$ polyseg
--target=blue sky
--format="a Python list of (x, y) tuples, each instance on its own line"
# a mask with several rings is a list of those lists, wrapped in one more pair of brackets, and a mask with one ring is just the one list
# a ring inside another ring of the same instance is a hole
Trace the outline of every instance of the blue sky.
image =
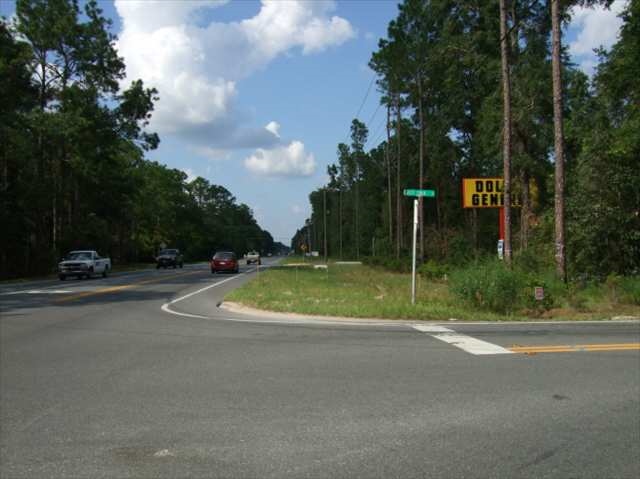
[[(373, 76), (367, 64), (379, 38), (385, 36), (387, 25), (397, 14), (396, 0), (316, 0), (312, 1), (226, 0), (102, 0), (100, 4), (106, 15), (114, 21), (113, 32), (119, 36), (118, 48), (128, 67), (128, 82), (137, 77), (159, 90), (161, 98), (151, 126), (162, 137), (159, 149), (149, 154), (149, 158), (183, 170), (191, 177), (200, 176), (228, 188), (238, 200), (250, 206), (262, 227), (270, 231), (276, 240), (288, 244), (295, 231), (309, 214), (308, 194), (326, 181), (326, 166), (335, 161), (337, 144), (346, 139), (350, 123), (362, 103)], [(596, 62), (592, 49), (600, 45), (611, 46), (620, 24), (615, 14), (622, 9), (623, 2), (618, 0), (610, 11), (577, 9), (564, 38), (577, 64), (590, 74)], [(381, 129), (384, 113), (381, 108), (374, 117), (379, 98), (374, 85), (362, 109), (359, 119), (368, 122), (372, 136)], [(0, 15), (10, 16), (14, 9), (14, 1), (0, 0)]]

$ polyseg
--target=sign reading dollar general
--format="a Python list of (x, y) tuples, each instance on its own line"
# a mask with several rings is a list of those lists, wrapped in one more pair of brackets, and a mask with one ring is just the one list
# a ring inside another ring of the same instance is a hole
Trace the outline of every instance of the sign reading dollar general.
[[(462, 181), (462, 196), (463, 208), (500, 208), (504, 206), (503, 182), (503, 178), (464, 178)], [(511, 206), (517, 207), (521, 206), (518, 195), (512, 193), (511, 198)]]

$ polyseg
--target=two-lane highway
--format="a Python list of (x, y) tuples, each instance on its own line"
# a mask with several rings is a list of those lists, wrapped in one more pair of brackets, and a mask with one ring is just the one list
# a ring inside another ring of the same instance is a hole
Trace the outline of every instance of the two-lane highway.
[[(636, 478), (640, 476), (640, 351), (631, 347), (587, 349), (585, 345), (631, 345), (640, 343), (639, 322), (587, 324), (420, 324), (408, 322), (348, 323), (248, 317), (216, 308), (226, 293), (254, 276), (255, 267), (242, 267), (241, 275), (212, 275), (205, 264), (176, 270), (144, 271), (102, 279), (5, 285), (0, 288), (0, 478), (101, 477), (235, 477), (239, 478), (328, 477), (514, 477)], [(568, 352), (553, 350), (562, 345)]]

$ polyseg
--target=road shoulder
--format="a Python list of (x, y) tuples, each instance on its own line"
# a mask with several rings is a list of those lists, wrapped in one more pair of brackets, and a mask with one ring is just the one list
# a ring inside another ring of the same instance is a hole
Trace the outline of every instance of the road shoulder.
[(536, 324), (572, 324), (617, 323), (633, 323), (640, 322), (640, 317), (630, 316), (618, 316), (606, 319), (592, 321), (584, 320), (580, 321), (564, 320), (559, 320), (551, 321), (547, 320), (513, 321), (463, 321), (453, 318), (448, 321), (436, 320), (407, 319), (369, 318), (317, 315), (295, 313), (279, 312), (259, 309), (230, 301), (224, 301), (219, 304), (219, 308), (230, 313), (253, 317), (283, 320), (314, 320), (332, 322), (367, 323), (376, 322), (382, 324), (406, 324), (411, 325), (416, 323), (423, 324)]

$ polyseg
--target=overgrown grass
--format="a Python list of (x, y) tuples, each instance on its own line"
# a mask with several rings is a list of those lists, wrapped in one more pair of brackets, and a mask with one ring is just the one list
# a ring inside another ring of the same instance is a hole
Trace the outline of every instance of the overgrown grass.
[[(289, 267), (270, 269), (227, 296), (226, 300), (270, 311), (367, 318), (434, 320), (507, 320), (516, 321), (539, 317), (561, 319), (605, 319), (618, 315), (640, 315), (640, 308), (617, 298), (617, 302), (612, 302), (604, 286), (581, 289), (574, 294), (581, 298), (579, 305), (571, 305), (568, 299), (568, 289), (563, 285), (549, 282), (544, 283), (547, 302), (543, 308), (533, 300), (533, 286), (544, 279), (525, 277), (524, 282), (516, 276), (496, 270), (485, 273), (492, 291), (479, 304), (473, 301), (461, 300), (453, 279), (440, 278), (440, 270), (434, 267), (435, 280), (418, 276), (417, 305), (410, 305), (410, 275), (392, 272), (371, 266), (343, 266), (330, 264), (328, 270)], [(497, 301), (501, 295), (516, 298), (512, 304), (506, 299)], [(466, 277), (463, 282), (468, 280), (471, 286), (476, 283)], [(463, 273), (453, 271), (452, 276)]]

